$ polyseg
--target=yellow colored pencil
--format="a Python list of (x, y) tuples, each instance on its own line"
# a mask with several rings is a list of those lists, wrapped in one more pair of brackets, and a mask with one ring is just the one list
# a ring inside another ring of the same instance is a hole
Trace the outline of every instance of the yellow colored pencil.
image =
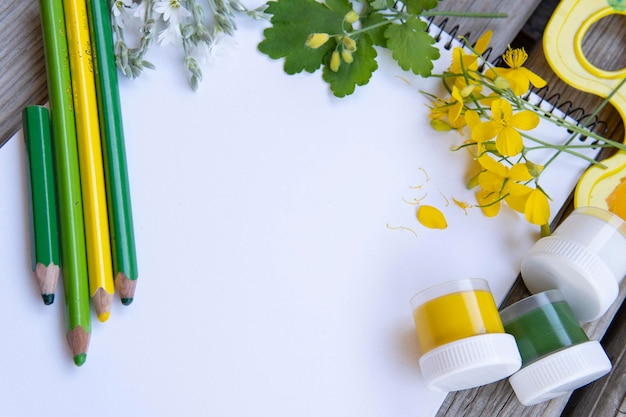
[(99, 320), (104, 322), (109, 318), (114, 290), (114, 284), (112, 268), (111, 247), (106, 198), (102, 149), (100, 135), (93, 60), (89, 33), (88, 18), (85, 0), (63, 0), (63, 5), (65, 17), (70, 61), (70, 70), (74, 99), (81, 183), (84, 211), (84, 216), (90, 296)]

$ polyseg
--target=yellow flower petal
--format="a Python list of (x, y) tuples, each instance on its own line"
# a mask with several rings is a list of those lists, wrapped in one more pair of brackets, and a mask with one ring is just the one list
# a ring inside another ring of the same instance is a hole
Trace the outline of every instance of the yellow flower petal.
[(550, 215), (550, 206), (546, 195), (542, 192), (540, 190), (534, 189), (530, 194), (527, 201), (525, 211), (525, 216), (527, 221), (533, 224), (540, 225), (540, 226), (548, 223)]
[(508, 168), (495, 160), (491, 156), (484, 155), (478, 158), (479, 164), (488, 171), (493, 173), (503, 178), (507, 176), (508, 172)]
[(509, 170), (508, 177), (514, 181), (527, 181), (532, 179), (533, 177), (529, 170), (527, 165), (524, 163), (519, 163), (512, 166)]
[(540, 121), (539, 116), (535, 112), (528, 110), (524, 110), (515, 114), (511, 119), (511, 125), (517, 129), (526, 130), (531, 130), (537, 127)]
[(534, 87), (540, 88), (544, 87), (547, 83), (544, 79), (539, 76), (526, 68), (520, 68), (525, 74), (525, 76)]
[(498, 125), (492, 122), (488, 121), (474, 126), (472, 130), (471, 138), (478, 142), (482, 142), (487, 141), (491, 139), (497, 135), (499, 130)]
[(500, 131), (497, 136), (496, 141), (496, 147), (499, 153), (505, 156), (514, 156), (518, 154), (522, 151), (523, 147), (523, 141), (521, 136), (519, 132), (513, 128), (509, 126), (504, 126)]
[(442, 212), (438, 209), (432, 206), (428, 205), (421, 205), (418, 209), (417, 214), (417, 218), (420, 223), (426, 227), (436, 229), (447, 229), (447, 222)]
[(480, 123), (480, 117), (476, 111), (472, 110), (467, 110), (464, 116), (466, 123), (470, 129), (472, 129)]
[(499, 212), (501, 203), (497, 199), (497, 195), (491, 192), (483, 190), (479, 190), (481, 191), (476, 192), (476, 198), (484, 215), (488, 217), (492, 217), (496, 216)]
[(500, 121), (502, 120), (507, 121), (512, 118), (513, 113), (511, 104), (507, 100), (501, 99), (496, 99), (491, 104), (492, 118), (496, 121)]
[(517, 196), (509, 195), (504, 199), (507, 205), (511, 208), (517, 212), (521, 213), (525, 213), (525, 209), (528, 198), (528, 194), (524, 194), (526, 195), (521, 195)]
[(493, 33), (491, 30), (487, 30), (476, 42), (474, 46), (474, 50), (480, 54), (482, 55), (486, 50), (487, 49)]
[(483, 171), (478, 175), (477, 179), (479, 186), (483, 189), (487, 191), (494, 192), (498, 194), (502, 191), (503, 185), (506, 178), (489, 171)]

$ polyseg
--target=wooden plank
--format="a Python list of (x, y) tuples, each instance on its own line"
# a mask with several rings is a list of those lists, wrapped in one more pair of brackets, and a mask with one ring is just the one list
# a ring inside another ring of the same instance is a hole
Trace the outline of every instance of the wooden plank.
[[(525, 0), (521, 8), (519, 2), (508, 0), (456, 0), (454, 1), (442, 1), (437, 8), (437, 10), (469, 12), (474, 13), (507, 13), (508, 17), (491, 19), (462, 17), (456, 18), (449, 18), (444, 28), (449, 32), (456, 24), (460, 29), (457, 35), (464, 35), (469, 32), (472, 36), (470, 42), (474, 41), (483, 33), (489, 29), (493, 31), (493, 36), (490, 45), (496, 54), (502, 54), (519, 33), (542, 0)], [(434, 23), (440, 23), (444, 19), (437, 17)]]
[(45, 67), (38, 1), (4, 0), (0, 4), (0, 28), (2, 36), (0, 36), (0, 79), (0, 147), (21, 128), (21, 111), (29, 104), (44, 104), (47, 100), (47, 91), (45, 75)]

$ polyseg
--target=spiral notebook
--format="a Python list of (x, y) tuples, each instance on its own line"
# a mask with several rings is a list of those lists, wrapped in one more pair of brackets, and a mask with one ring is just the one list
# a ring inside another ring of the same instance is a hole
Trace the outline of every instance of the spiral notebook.
[[(473, 192), (465, 188), (465, 177), (470, 155), (449, 150), (464, 140), (456, 132), (435, 132), (429, 125), (427, 101), (419, 90), (442, 93), (438, 79), (423, 79), (401, 71), (384, 50), (379, 53), (379, 69), (368, 84), (346, 99), (334, 99), (318, 74), (284, 75), (281, 61), (273, 61), (256, 51), (264, 29), (259, 22), (244, 22), (236, 33), (237, 50), (208, 67), (198, 93), (190, 90), (176, 49), (159, 48), (148, 58), (159, 68), (134, 81), (120, 80), (139, 262), (139, 278), (135, 302), (127, 308), (115, 302), (108, 323), (94, 321), (87, 362), (82, 368), (74, 367), (64, 338), (63, 295), (51, 306), (43, 306), (30, 270), (29, 224), (24, 148), (21, 131), (0, 150), (0, 261), (5, 279), (0, 312), (4, 339), (0, 383), (2, 415), (37, 414), (164, 416), (434, 416), (446, 394), (430, 392), (422, 380), (409, 300), (419, 290), (443, 281), (468, 277), (487, 278), (497, 301), (501, 301), (518, 275), (520, 260), (538, 236), (538, 230), (508, 208), (495, 218), (485, 218), (478, 208), (462, 210), (451, 201), (474, 201)], [(565, 202), (587, 163), (563, 156), (543, 179), (555, 215)], [(415, 219), (415, 198), (442, 209), (449, 223), (446, 230), (425, 229)], [(450, 61), (449, 46), (458, 42), (432, 24), (442, 54), (433, 72), (445, 71)], [(556, 141), (570, 136), (566, 131), (541, 124), (542, 139)]]

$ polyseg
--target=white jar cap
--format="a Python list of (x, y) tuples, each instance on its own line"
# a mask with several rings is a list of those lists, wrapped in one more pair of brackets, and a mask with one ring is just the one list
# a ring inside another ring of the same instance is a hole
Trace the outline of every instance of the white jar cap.
[(504, 333), (490, 333), (473, 336), (448, 343), (431, 350), (422, 356), (419, 361), (423, 376), (430, 390), (448, 392), (476, 387), (490, 383), (509, 377), (521, 367), (521, 359), (514, 336)]
[(529, 364), (510, 377), (509, 381), (517, 397), (522, 404), (527, 406), (532, 405), (558, 397), (594, 381), (611, 371), (611, 362), (598, 341), (589, 341), (556, 352)]
[(523, 280), (530, 292), (537, 293), (552, 289), (559, 289), (570, 306), (579, 321), (584, 322), (592, 321), (604, 314), (616, 299), (619, 291), (618, 282), (613, 272), (599, 256), (585, 246), (572, 241), (553, 236), (549, 236), (538, 240), (523, 260), (521, 266), (521, 274)]

